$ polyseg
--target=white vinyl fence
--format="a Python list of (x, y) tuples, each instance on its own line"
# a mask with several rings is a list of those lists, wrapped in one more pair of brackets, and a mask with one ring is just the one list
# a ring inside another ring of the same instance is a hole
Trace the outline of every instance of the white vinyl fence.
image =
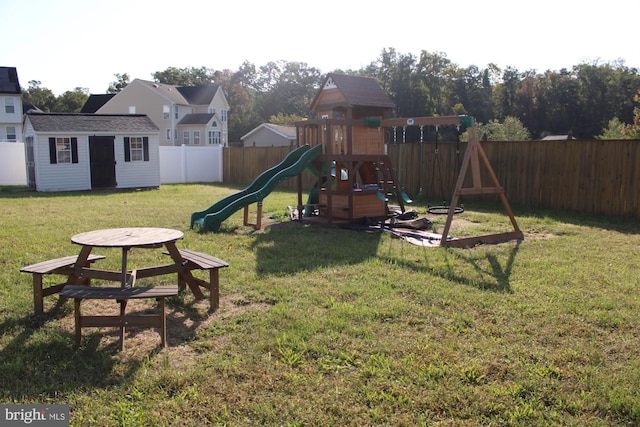
[(209, 182), (223, 182), (223, 146), (183, 146), (161, 146), (159, 155), (160, 159), (160, 172), (161, 184), (178, 183)]
[[(216, 146), (188, 147), (184, 146), (159, 146), (160, 172), (161, 184), (204, 182), (223, 182), (223, 146)], [(27, 185), (27, 178), (24, 143), (20, 142), (12, 143), (0, 142), (0, 185), (11, 185), (22, 186)]]
[(27, 185), (27, 178), (24, 143), (20, 142), (0, 142), (0, 185), (21, 186)]

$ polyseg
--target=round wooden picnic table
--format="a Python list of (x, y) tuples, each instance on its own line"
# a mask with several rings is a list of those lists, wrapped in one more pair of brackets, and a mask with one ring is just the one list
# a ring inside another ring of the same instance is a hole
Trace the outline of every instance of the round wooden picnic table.
[(117, 228), (96, 230), (80, 233), (71, 237), (71, 241), (83, 247), (79, 256), (77, 265), (81, 265), (94, 247), (122, 248), (121, 286), (125, 288), (127, 281), (127, 259), (128, 251), (132, 248), (158, 248), (164, 246), (167, 248), (176, 263), (180, 263), (180, 256), (174, 242), (183, 238), (184, 234), (178, 230), (164, 228), (142, 227), (129, 227), (127, 228)]

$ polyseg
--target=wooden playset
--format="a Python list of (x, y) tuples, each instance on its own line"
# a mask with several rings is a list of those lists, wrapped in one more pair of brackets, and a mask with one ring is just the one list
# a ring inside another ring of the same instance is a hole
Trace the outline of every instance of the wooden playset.
[[(440, 241), (440, 245), (463, 247), (473, 246), (479, 243), (495, 243), (513, 240), (519, 240), (523, 237), (507, 201), (506, 197), (476, 136), (474, 119), (469, 116), (451, 116), (404, 118), (391, 118), (395, 105), (373, 78), (351, 76), (329, 73), (312, 103), (311, 110), (316, 117), (296, 123), (298, 145), (323, 146), (323, 153), (312, 163), (316, 170), (317, 181), (307, 203), (303, 203), (301, 177), (298, 177), (298, 213), (308, 210), (310, 206), (317, 210), (318, 217), (330, 222), (354, 222), (369, 218), (386, 219), (389, 215), (388, 199), (393, 198), (402, 212), (411, 200), (397, 184), (391, 160), (385, 151), (385, 129), (412, 126), (463, 125), (468, 129), (469, 139), (447, 215), (447, 219)], [(450, 239), (448, 235), (459, 198), (463, 195), (498, 194), (514, 229), (510, 232), (467, 238)], [(492, 183), (485, 187), (482, 182), (481, 166)], [(471, 186), (465, 186), (465, 176), (471, 171)]]

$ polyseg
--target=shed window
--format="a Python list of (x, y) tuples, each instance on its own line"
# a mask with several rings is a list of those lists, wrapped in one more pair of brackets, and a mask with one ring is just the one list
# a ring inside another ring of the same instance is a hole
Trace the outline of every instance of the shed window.
[(130, 162), (149, 161), (149, 141), (147, 137), (134, 136), (136, 137), (124, 137), (124, 144), (125, 162)]
[(59, 164), (78, 163), (78, 155), (77, 138), (73, 137), (59, 137), (55, 138), (51, 137), (49, 140), (50, 164)]

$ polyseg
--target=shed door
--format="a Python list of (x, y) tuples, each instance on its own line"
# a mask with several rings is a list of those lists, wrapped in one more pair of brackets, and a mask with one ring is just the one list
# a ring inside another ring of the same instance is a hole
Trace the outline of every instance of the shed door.
[(92, 189), (103, 188), (116, 188), (115, 163), (115, 159), (114, 144), (115, 136), (89, 136), (89, 143), (90, 166), (91, 176), (91, 185)]

